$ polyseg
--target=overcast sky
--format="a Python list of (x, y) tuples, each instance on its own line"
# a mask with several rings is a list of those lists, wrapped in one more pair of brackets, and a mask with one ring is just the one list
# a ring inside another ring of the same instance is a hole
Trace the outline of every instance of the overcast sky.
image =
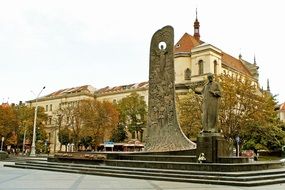
[(214, 0), (93, 0), (50, 0), (46, 1), (40, 0), (0, 0), (0, 64), (1, 68), (0, 81), (0, 102), (18, 103), (19, 100), (25, 101), (36, 98), (33, 93), (38, 94), (42, 87), (46, 86), (41, 95), (45, 95), (60, 89), (90, 84), (96, 88), (134, 83), (148, 80), (149, 49), (151, 37), (155, 31), (166, 25), (173, 25), (175, 33), (175, 43), (179, 40), (185, 32), (193, 35), (193, 24), (195, 17), (195, 9), (198, 8), (198, 18), (200, 22), (200, 30), (201, 40), (211, 44), (237, 58), (240, 53), (244, 59), (252, 63), (255, 55), (260, 74), (260, 84), (266, 88), (266, 79), (270, 79), (271, 93), (278, 95), (279, 102), (285, 102), (284, 73), (285, 64), (284, 57), (285, 31), (284, 23), (285, 13), (283, 0)]

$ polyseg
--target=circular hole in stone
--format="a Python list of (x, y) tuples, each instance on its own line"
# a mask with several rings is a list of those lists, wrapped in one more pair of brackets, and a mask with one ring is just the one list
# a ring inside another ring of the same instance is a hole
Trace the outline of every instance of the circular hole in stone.
[(165, 42), (163, 42), (163, 41), (159, 43), (158, 46), (159, 49), (162, 50), (166, 49), (167, 46)]

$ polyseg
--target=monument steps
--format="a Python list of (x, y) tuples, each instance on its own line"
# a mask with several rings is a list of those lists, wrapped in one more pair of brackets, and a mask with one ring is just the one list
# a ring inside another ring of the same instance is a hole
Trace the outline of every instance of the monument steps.
[(16, 162), (15, 165), (3, 165), (6, 167), (10, 167), (28, 169), (33, 169), (51, 171), (73, 173), (77, 173), (91, 175), (96, 175), (116, 177), (134, 178), (138, 179), (157, 180), (167, 181), (184, 182), (194, 183), (215, 184), (237, 186), (248, 186), (267, 185), (272, 184), (285, 183), (285, 168), (281, 169), (270, 170), (243, 172), (225, 172), (193, 171), (184, 170), (162, 169), (145, 168), (125, 167), (118, 167), (102, 165), (73, 164), (71, 163), (43, 162), (37, 161), (29, 161), (25, 162)]
[(129, 154), (127, 155), (120, 155), (118, 159), (121, 160), (130, 160), (147, 161), (158, 161), (175, 162), (195, 162), (197, 161), (197, 157), (195, 156), (177, 155), (143, 155), (145, 154), (139, 155), (140, 154), (134, 155)]

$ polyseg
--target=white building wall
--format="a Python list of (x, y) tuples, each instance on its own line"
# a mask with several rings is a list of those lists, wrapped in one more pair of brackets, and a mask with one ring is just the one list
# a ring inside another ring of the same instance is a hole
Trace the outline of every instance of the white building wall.
[(285, 122), (285, 111), (282, 111), (282, 109), (279, 113), (280, 120), (284, 122)]
[(191, 65), (191, 58), (190, 56), (186, 57), (184, 56), (180, 56), (182, 57), (176, 57), (174, 60), (175, 79), (175, 83), (177, 84), (178, 83), (184, 83), (188, 81), (186, 80), (185, 79), (185, 71), (188, 67), (191, 71), (192, 74)]

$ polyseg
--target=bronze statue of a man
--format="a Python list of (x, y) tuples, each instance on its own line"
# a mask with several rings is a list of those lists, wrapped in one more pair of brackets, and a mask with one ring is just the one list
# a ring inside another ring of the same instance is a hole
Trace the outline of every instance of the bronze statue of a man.
[(219, 100), (221, 96), (221, 92), (219, 83), (213, 81), (214, 76), (210, 73), (207, 77), (208, 77), (208, 81), (206, 85), (205, 84), (201, 92), (202, 96), (203, 94), (203, 98), (202, 111), (203, 111), (202, 116), (202, 120), (203, 132), (206, 132), (213, 133), (217, 132), (216, 123), (217, 125), (219, 106)]

